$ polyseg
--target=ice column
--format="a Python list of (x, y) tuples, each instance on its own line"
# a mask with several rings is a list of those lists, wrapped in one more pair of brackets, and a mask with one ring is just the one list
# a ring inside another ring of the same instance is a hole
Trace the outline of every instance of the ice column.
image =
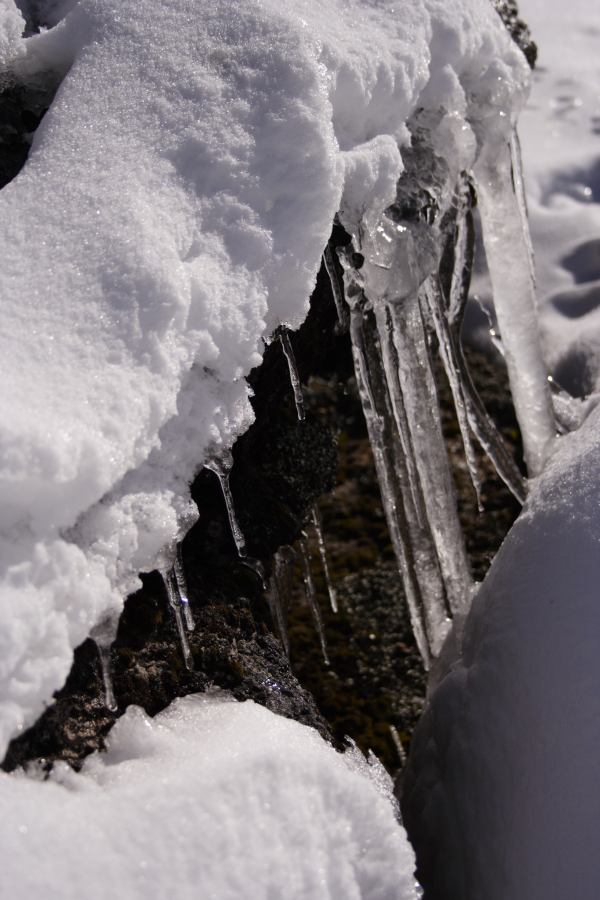
[[(439, 651), (449, 627), (448, 609), (437, 556), (428, 528), (417, 513), (414, 498), (422, 505), (420, 485), (412, 480), (417, 474), (409, 471), (405, 450), (398, 433), (397, 422), (403, 416), (394, 414), (384, 371), (377, 327), (373, 314), (368, 309), (363, 291), (361, 273), (353, 267), (352, 252), (339, 254), (345, 269), (344, 278), (346, 296), (350, 309), (350, 330), (357, 383), (367, 427), (388, 527), (403, 580), (412, 627), (418, 647), (426, 666)], [(399, 393), (395, 403), (402, 403)], [(402, 427), (408, 432), (407, 422)]]
[(486, 254), (493, 291), (495, 310), (502, 338), (515, 409), (523, 438), (524, 452), (529, 474), (534, 476), (540, 473), (551, 451), (556, 432), (546, 369), (542, 358), (538, 330), (533, 265), (516, 138), (509, 143), (491, 143), (483, 148), (475, 170)]

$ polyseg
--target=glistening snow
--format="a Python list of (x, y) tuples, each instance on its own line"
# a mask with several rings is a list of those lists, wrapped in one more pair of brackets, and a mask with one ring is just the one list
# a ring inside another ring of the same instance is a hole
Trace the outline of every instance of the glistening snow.
[(79, 775), (64, 764), (56, 766), (49, 781), (0, 774), (2, 805), (0, 840), (3, 849), (2, 882), (18, 900), (79, 900), (103, 900), (108, 897), (147, 900), (210, 898), (217, 900), (286, 897), (303, 900), (416, 900), (413, 855), (390, 802), (391, 783), (385, 772), (375, 771), (357, 751), (343, 756), (332, 750), (313, 730), (273, 714), (249, 701), (239, 704), (222, 695), (194, 695), (175, 701), (169, 709), (150, 720), (138, 707), (130, 707), (111, 732), (107, 752), (90, 757)]

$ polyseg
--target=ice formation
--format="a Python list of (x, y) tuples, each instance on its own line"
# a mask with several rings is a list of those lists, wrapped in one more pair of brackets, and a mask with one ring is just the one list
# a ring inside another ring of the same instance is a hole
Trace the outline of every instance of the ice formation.
[(416, 900), (413, 853), (391, 803), (391, 782), (380, 766), (371, 765), (356, 751), (342, 755), (332, 750), (315, 731), (267, 711), (251, 702), (237, 703), (218, 694), (185, 697), (151, 720), (138, 707), (130, 707), (111, 732), (107, 752), (90, 757), (79, 775), (63, 764), (56, 766), (50, 779), (42, 783), (33, 772), (16, 777), (0, 773), (3, 888), (11, 886), (10, 895), (25, 900), (43, 897), (53, 900), (103, 900), (107, 897), (147, 900), (207, 898), (234, 900), (250, 896), (259, 900), (286, 896), (301, 900)]
[[(244, 1), (233, 16), (226, 0), (82, 0), (77, 4), (53, 4), (55, 27), (21, 41), (19, 13), (5, 0), (0, 8), (0, 58), (6, 77), (59, 84), (23, 171), (0, 193), (3, 391), (0, 400), (0, 482), (3, 498), (0, 520), (0, 745), (33, 720), (68, 673), (72, 650), (102, 617), (118, 610), (140, 571), (165, 562), (164, 549), (181, 538), (193, 517), (186, 485), (202, 461), (227, 449), (252, 420), (244, 376), (260, 359), (262, 340), (279, 328), (300, 325), (336, 212), (351, 235), (370, 239), (382, 215), (394, 202), (418, 109), (438, 118), (431, 132), (439, 153), (457, 176), (489, 143), (505, 143), (528, 84), (527, 67), (487, 0), (350, 0)], [(468, 577), (455, 539), (449, 545), (433, 521), (445, 502), (437, 495), (419, 498), (415, 514), (418, 525), (425, 505), (447, 594), (429, 616), (433, 645), (439, 644), (448, 612), (467, 603)], [(420, 341), (415, 303), (390, 305), (389, 315), (407, 317)]]

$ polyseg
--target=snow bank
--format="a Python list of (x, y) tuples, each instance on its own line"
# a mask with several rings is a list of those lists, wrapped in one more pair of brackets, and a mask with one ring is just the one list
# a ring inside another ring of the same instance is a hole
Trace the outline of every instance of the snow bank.
[(589, 900), (597, 899), (600, 880), (600, 862), (595, 849), (600, 823), (600, 784), (598, 778), (598, 748), (600, 744), (600, 636), (598, 600), (600, 573), (600, 489), (597, 472), (600, 443), (600, 407), (594, 409), (579, 431), (561, 439), (558, 451), (534, 488), (523, 513), (504, 542), (475, 601), (465, 631), (462, 658), (439, 685), (416, 735), (404, 809), (408, 829), (424, 864), (431, 866), (432, 896), (452, 900), (562, 900), (567, 897)]
[(569, 390), (582, 395), (600, 386), (600, 117), (598, 37), (600, 30), (600, 9), (586, 0), (574, 0), (567, 4), (554, 0), (522, 0), (520, 7), (539, 45), (539, 70), (535, 73), (531, 99), (519, 121), (527, 179), (531, 232), (536, 252), (542, 331), (547, 359), (557, 379)]
[[(252, 421), (244, 375), (261, 359), (261, 339), (282, 322), (296, 328), (303, 319), (335, 211), (342, 208), (347, 221), (373, 220), (391, 200), (402, 167), (401, 148), (409, 139), (406, 124), (416, 109), (446, 110), (454, 132), (465, 132), (465, 165), (473, 158), (470, 117), (479, 140), (505, 127), (527, 84), (527, 68), (487, 0), (359, 0), (231, 2), (216, 0), (82, 0), (53, 29), (23, 41), (13, 70), (24, 80), (50, 72), (63, 82), (36, 135), (26, 168), (0, 193), (0, 291), (2, 296), (0, 434), (0, 754), (10, 736), (32, 721), (68, 672), (72, 649), (108, 609), (119, 609), (124, 594), (192, 519), (186, 486), (209, 448), (227, 445)], [(12, 34), (16, 13), (4, 0), (0, 24)], [(72, 4), (48, 4), (55, 19)]]
[(196, 695), (179, 700), (152, 721), (138, 707), (130, 707), (110, 734), (108, 752), (90, 757), (80, 775), (65, 767), (56, 767), (49, 781), (40, 782), (33, 776), (0, 774), (0, 789), (3, 797), (0, 839), (3, 849), (2, 880), (14, 900), (30, 900), (43, 896), (49, 900), (104, 900), (108, 897), (147, 900), (197, 898), (228, 900), (292, 897), (296, 900), (412, 900), (416, 898), (413, 855), (388, 797), (382, 796), (365, 760), (339, 755), (311, 729), (275, 715), (249, 701), (239, 704), (219, 696)]

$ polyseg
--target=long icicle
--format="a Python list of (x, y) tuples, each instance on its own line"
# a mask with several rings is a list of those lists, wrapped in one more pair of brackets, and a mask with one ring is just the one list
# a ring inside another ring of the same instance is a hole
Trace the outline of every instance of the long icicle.
[(463, 444), (467, 466), (475, 493), (479, 511), (483, 512), (482, 497), (482, 484), (477, 459), (471, 438), (471, 434), (464, 392), (447, 318), (442, 305), (440, 287), (437, 279), (432, 277), (424, 287), (422, 294), (435, 329), (440, 355), (449, 384)]
[[(456, 505), (456, 497), (441, 429), (439, 406), (418, 296), (415, 292), (399, 301), (384, 304), (390, 317), (385, 320), (378, 309), (378, 326), (388, 385), (394, 386), (399, 382), (408, 420), (427, 517), (437, 552), (447, 594), (450, 611), (454, 614), (468, 608), (471, 596), (472, 582)], [(395, 356), (390, 352), (390, 341), (395, 350)]]
[(311, 512), (311, 518), (317, 541), (324, 576), (331, 608), (334, 613), (338, 613), (338, 608), (337, 595), (331, 579), (328, 562), (327, 551), (324, 539), (322, 520), (318, 505), (315, 504)]
[(310, 565), (310, 555), (307, 537), (305, 532), (303, 532), (299, 542), (303, 572), (303, 577), (307, 599), (311, 610), (316, 630), (318, 635), (324, 661), (328, 667), (330, 664), (321, 613), (318, 603), (314, 582), (312, 576)]
[(457, 220), (452, 274), (450, 284), (442, 294), (445, 298), (447, 325), (460, 381), (469, 425), (478, 442), (492, 464), (498, 475), (518, 501), (523, 505), (525, 498), (525, 487), (522, 476), (493, 420), (489, 415), (473, 383), (464, 354), (461, 337), (463, 323), (469, 292), (474, 259), (475, 233), (471, 208), (470, 187), (467, 183), (468, 194), (465, 198)]
[(221, 451), (219, 455), (211, 458), (205, 464), (206, 468), (210, 469), (216, 475), (219, 480), (226, 508), (232, 536), (239, 556), (246, 557), (247, 553), (244, 535), (240, 527), (236, 516), (234, 503), (229, 480), (231, 470), (233, 466), (233, 457), (231, 451)]
[(162, 577), (169, 604), (174, 614), (178, 634), (185, 666), (190, 671), (194, 669), (193, 658), (188, 642), (177, 586), (173, 569), (171, 569), (166, 572), (161, 572)]
[(100, 664), (104, 693), (104, 704), (107, 710), (114, 713), (119, 709), (115, 698), (112, 679), (111, 662), (111, 645), (102, 643), (97, 640), (95, 640)]
[(547, 374), (540, 349), (535, 296), (535, 282), (522, 191), (522, 175), (513, 140), (510, 144), (489, 146), (484, 148), (475, 170), (485, 249), (493, 292), (495, 310), (500, 329), (515, 409), (523, 440), (525, 458), (530, 476), (540, 473), (553, 446), (556, 431)]
[(349, 323), (348, 309), (345, 303), (336, 268), (335, 261), (330, 244), (328, 243), (323, 254), (323, 260), (329, 279), (334, 300), (336, 307), (339, 325), (343, 331), (347, 330)]
[(288, 545), (279, 548), (275, 554), (273, 571), (270, 584), (269, 601), (272, 616), (275, 621), (285, 653), (289, 659), (290, 649), (287, 625), (287, 606), (291, 593), (291, 572), (296, 552)]
[(305, 409), (301, 383), (297, 367), (295, 358), (288, 331), (284, 329), (279, 335), (283, 351), (287, 361), (290, 378), (290, 382), (292, 387), (297, 414), (299, 421), (305, 421)]
[(183, 560), (182, 547), (180, 541), (177, 545), (173, 569), (174, 580), (178, 591), (180, 605), (182, 609), (185, 622), (188, 631), (193, 631), (195, 628), (195, 624), (189, 601), (187, 584)]
[(371, 446), (385, 514), (391, 539), (402, 576), (413, 633), (426, 668), (439, 650), (449, 626), (445, 613), (444, 590), (439, 572), (437, 558), (426, 533), (421, 530), (411, 499), (403, 451), (395, 429), (377, 337), (377, 329), (372, 315), (365, 310), (365, 301), (359, 272), (353, 268), (351, 256), (347, 253), (339, 253), (344, 269), (344, 281), (350, 313), (350, 332), (356, 379)]

